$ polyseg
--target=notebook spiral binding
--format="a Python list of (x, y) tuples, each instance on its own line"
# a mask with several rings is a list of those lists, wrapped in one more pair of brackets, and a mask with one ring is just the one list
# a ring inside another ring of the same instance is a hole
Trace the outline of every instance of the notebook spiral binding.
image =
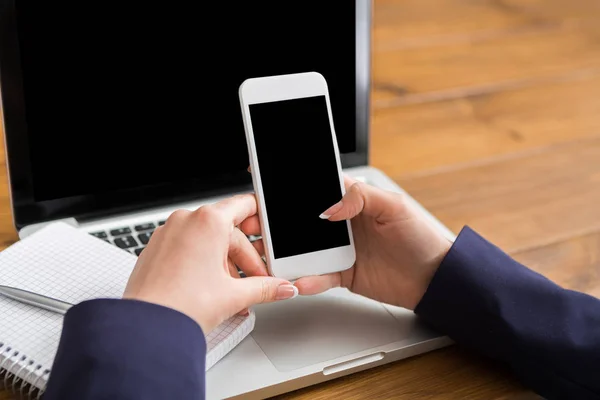
[[(47, 369), (43, 369), (42, 365), (38, 364), (36, 365), (35, 361), (22, 354), (8, 345), (0, 342), (0, 389), (10, 391), (15, 398), (21, 400), (41, 400), (45, 389), (36, 387), (40, 380), (51, 372)], [(15, 369), (16, 364), (19, 368)]]

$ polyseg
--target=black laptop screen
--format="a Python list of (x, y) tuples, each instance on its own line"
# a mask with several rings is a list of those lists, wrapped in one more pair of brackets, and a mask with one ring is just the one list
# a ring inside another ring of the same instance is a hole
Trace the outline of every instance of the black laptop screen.
[[(4, 107), (14, 190), (17, 194), (17, 207), (29, 207), (30, 219), (51, 217), (63, 208), (65, 199), (81, 199), (82, 210), (120, 205), (114, 194), (123, 193), (130, 203), (138, 201), (146, 189), (158, 198), (188, 195), (196, 196), (215, 189), (250, 184), (247, 149), (240, 111), (238, 88), (245, 78), (316, 70), (325, 76), (329, 86), (335, 128), (342, 157), (357, 151), (357, 39), (358, 3), (313, 1), (303, 2), (140, 2), (124, 1), (109, 3), (79, 1), (57, 2), (17, 1), (13, 10), (21, 89), (12, 97), (13, 84), (7, 73), (9, 62), (3, 61), (3, 96), (6, 103), (22, 98), (22, 104)], [(7, 109), (23, 112), (24, 137), (15, 138), (14, 117), (6, 118)], [(27, 165), (22, 167), (25, 158), (10, 147), (26, 147)], [(2, 44), (2, 54), (8, 54), (6, 44)], [(27, 190), (15, 186), (23, 182)]]

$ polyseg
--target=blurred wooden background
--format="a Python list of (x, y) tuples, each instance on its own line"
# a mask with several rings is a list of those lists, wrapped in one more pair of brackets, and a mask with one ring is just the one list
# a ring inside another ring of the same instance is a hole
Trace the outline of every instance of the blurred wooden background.
[[(466, 223), (522, 262), (567, 287), (600, 297), (600, 0), (374, 0), (372, 130), (371, 164), (382, 169), (456, 233)], [(289, 394), (279, 398), (316, 400), (336, 397), (346, 399), (536, 399), (535, 395), (523, 388), (506, 367), (458, 348), (452, 347)]]
[[(600, 0), (374, 0), (372, 125), (371, 164), (386, 172), (456, 233), (466, 223), (522, 262), (567, 287), (600, 297)], [(336, 397), (346, 399), (532, 399), (537, 397), (522, 387), (503, 365), (486, 360), (455, 346), (284, 395), (282, 399), (322, 399)], [(17, 238), (10, 221), (8, 191), (2, 152), (0, 176), (0, 244), (7, 246)], [(0, 399), (11, 398), (0, 392)]]

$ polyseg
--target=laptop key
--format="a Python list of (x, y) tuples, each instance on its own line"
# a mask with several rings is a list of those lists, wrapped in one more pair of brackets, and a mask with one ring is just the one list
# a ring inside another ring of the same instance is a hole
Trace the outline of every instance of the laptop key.
[(123, 227), (125, 228), (120, 228), (111, 230), (110, 233), (110, 234), (114, 236), (118, 236), (127, 234), (131, 233), (131, 231), (129, 227)]
[(91, 235), (101, 239), (106, 239), (107, 237), (107, 233), (103, 231), (99, 231), (97, 232), (92, 232), (90, 233)]
[(163, 221), (159, 221), (158, 224), (160, 226), (164, 225), (166, 221), (167, 220), (161, 220)]
[(131, 236), (123, 236), (125, 237), (120, 237), (115, 239), (114, 242), (115, 245), (123, 249), (125, 249), (133, 247), (137, 247), (138, 245), (137, 241)]
[(137, 225), (133, 228), (137, 231), (143, 231), (153, 229), (155, 228), (155, 225), (152, 223), (146, 223), (144, 224)]
[(138, 248), (134, 250), (136, 255), (139, 256), (142, 252), (144, 249), (144, 247), (140, 248)]
[(141, 234), (138, 235), (138, 238), (143, 245), (145, 245), (148, 243), (153, 232), (154, 231), (149, 231), (151, 232), (145, 232)]

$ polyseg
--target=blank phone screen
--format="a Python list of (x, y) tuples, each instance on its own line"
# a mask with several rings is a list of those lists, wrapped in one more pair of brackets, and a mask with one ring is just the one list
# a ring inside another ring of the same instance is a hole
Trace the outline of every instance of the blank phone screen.
[(325, 96), (318, 96), (250, 105), (249, 109), (269, 226), (273, 254), (276, 259), (349, 245), (350, 241), (346, 221), (334, 222), (318, 218), (321, 213), (340, 200), (342, 196)]

